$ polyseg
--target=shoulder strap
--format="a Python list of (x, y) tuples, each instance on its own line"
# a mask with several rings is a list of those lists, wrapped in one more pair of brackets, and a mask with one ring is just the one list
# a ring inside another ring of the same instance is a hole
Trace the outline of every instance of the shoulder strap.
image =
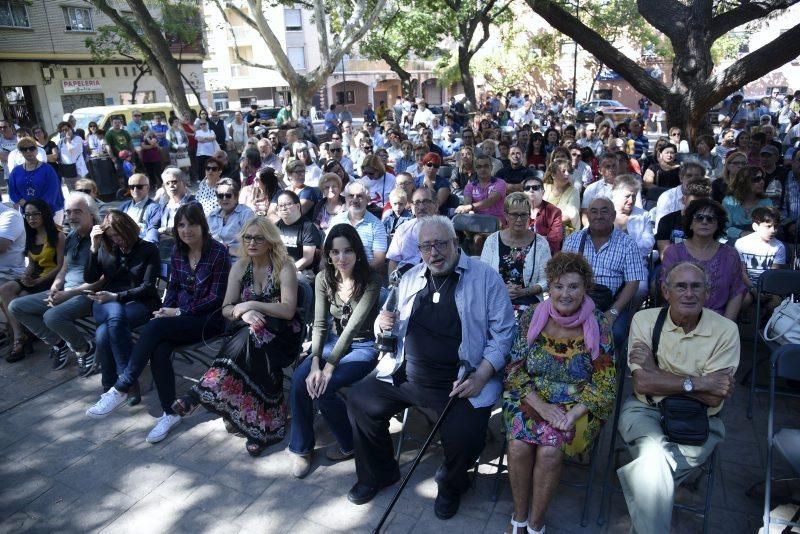
[[(651, 341), (652, 351), (656, 366), (658, 366), (658, 360), (657, 353), (660, 341), (661, 333), (667, 316), (668, 306), (664, 306), (659, 312), (658, 316), (653, 329)], [(646, 395), (646, 399), (649, 405), (654, 406), (656, 405), (651, 395)]]
[(530, 286), (535, 272), (536, 262), (537, 243), (538, 239), (538, 235), (534, 231), (533, 254), (533, 261), (531, 273), (528, 282), (528, 286)]
[(579, 249), (579, 253), (580, 255), (584, 255), (584, 250), (588, 234), (588, 230), (583, 230), (582, 233), (583, 231), (580, 241)]

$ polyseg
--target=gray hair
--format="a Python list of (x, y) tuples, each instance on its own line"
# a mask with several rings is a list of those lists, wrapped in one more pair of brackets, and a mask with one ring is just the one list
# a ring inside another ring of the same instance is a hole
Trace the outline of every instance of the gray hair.
[(96, 202), (90, 195), (80, 192), (74, 191), (69, 193), (65, 204), (70, 202), (81, 203), (83, 204), (91, 215), (94, 222), (98, 224), (100, 220), (99, 210)]
[(176, 178), (177, 180), (182, 182), (187, 186), (189, 182), (187, 174), (183, 172), (180, 168), (172, 166), (167, 166), (164, 170), (161, 175), (162, 180), (166, 181), (167, 177), (172, 176)]
[(456, 238), (456, 233), (451, 220), (445, 216), (439, 215), (435, 215), (433, 216), (424, 218), (419, 220), (417, 232), (419, 236), (425, 228), (432, 227), (438, 227), (445, 228), (448, 234), (449, 238), (454, 239)]
[(614, 185), (612, 190), (615, 191), (622, 189), (628, 189), (632, 191), (636, 194), (640, 193), (641, 186), (639, 181), (634, 175), (630, 174), (621, 174), (616, 177), (614, 181)]
[(356, 194), (351, 190), (355, 187), (359, 188), (365, 193), (369, 196), (369, 189), (362, 183), (358, 181), (350, 181), (345, 188), (345, 194), (348, 195)]
[(709, 288), (709, 281), (708, 274), (706, 270), (701, 264), (691, 261), (681, 261), (672, 266), (667, 272), (664, 278), (665, 285), (670, 286), (670, 280), (674, 272), (680, 269), (687, 268), (692, 268), (698, 271), (702, 274), (705, 286)]
[(705, 175), (707, 171), (706, 167), (697, 159), (693, 159), (684, 162), (680, 167), (679, 174), (681, 178), (685, 176), (689, 169), (694, 168), (699, 170)]

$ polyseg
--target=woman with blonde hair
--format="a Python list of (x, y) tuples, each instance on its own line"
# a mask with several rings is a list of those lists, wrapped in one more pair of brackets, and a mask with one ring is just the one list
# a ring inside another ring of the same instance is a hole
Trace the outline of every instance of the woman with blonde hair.
[(729, 191), (733, 178), (739, 170), (747, 166), (748, 155), (742, 152), (735, 150), (730, 152), (726, 155), (720, 176), (712, 182), (712, 190), (711, 197), (716, 201), (721, 203)]
[(347, 209), (344, 197), (342, 195), (342, 179), (335, 173), (330, 172), (323, 174), (320, 180), (320, 188), (323, 197), (315, 206), (311, 220), (320, 230), (324, 232), (328, 229), (331, 219), (343, 211)]
[(556, 159), (550, 164), (545, 172), (544, 181), (545, 192), (543, 199), (561, 209), (565, 239), (573, 232), (581, 228), (580, 211), (580, 195), (577, 189), (572, 184), (570, 160)]
[(727, 236), (731, 243), (742, 236), (752, 233), (752, 223), (751, 212), (757, 207), (773, 207), (772, 201), (765, 196), (765, 173), (760, 167), (747, 166), (738, 170), (731, 181), (728, 193), (723, 200), (722, 205), (727, 215), (728, 223), (724, 229)]
[(196, 385), (173, 405), (174, 412), (181, 416), (189, 415), (199, 404), (223, 417), (228, 433), (242, 433), (247, 439), (246, 448), (250, 455), (257, 456), (268, 446), (283, 440), (286, 430), (287, 408), (283, 392), (283, 368), (288, 366), (297, 358), (302, 340), (302, 322), (297, 311), (297, 271), (283, 244), (278, 228), (265, 217), (254, 217), (245, 223), (240, 236), (242, 247), (241, 257), (231, 269), (221, 314), (229, 321), (229, 335), (213, 363)]

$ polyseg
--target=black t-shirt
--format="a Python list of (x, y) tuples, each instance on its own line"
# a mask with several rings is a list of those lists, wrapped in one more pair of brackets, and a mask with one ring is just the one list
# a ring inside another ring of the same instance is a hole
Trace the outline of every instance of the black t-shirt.
[(654, 183), (657, 187), (672, 188), (680, 185), (680, 175), (679, 177), (680, 167), (675, 167), (674, 169), (667, 171), (663, 170), (657, 163), (654, 163), (647, 169), (652, 171), (655, 174)]
[[(409, 381), (427, 387), (450, 390), (457, 377), (459, 357), (458, 352), (462, 337), (461, 323), (455, 300), (455, 292), (459, 275), (454, 272), (448, 276), (428, 277), (428, 284), (416, 296), (409, 322), (405, 339), (406, 375)], [(433, 302), (435, 290), (439, 288), (439, 303)]]
[(286, 225), (280, 218), (276, 224), (281, 234), (282, 241), (286, 247), (289, 255), (296, 261), (303, 257), (303, 246), (313, 246), (317, 248), (321, 247), (321, 238), (318, 230), (314, 224), (303, 217), (291, 225)]
[(516, 169), (509, 166), (503, 168), (497, 172), (496, 177), (503, 179), (508, 184), (522, 184), (525, 180), (534, 176), (534, 171), (528, 167), (524, 165)]
[(659, 221), (657, 231), (655, 237), (656, 241), (661, 241), (668, 240), (672, 244), (681, 243), (684, 239), (683, 222), (682, 217), (682, 213), (679, 209), (678, 211), (672, 212), (662, 217)]

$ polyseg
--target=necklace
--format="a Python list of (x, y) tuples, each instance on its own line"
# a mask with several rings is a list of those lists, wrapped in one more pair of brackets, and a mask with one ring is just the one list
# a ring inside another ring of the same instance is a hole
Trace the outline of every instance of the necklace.
[(448, 274), (444, 281), (437, 288), (432, 273), (431, 276), (431, 283), (434, 289), (435, 290), (433, 294), (432, 301), (434, 304), (438, 304), (440, 300), (440, 292), (449, 281), (450, 279), (450, 274)]

